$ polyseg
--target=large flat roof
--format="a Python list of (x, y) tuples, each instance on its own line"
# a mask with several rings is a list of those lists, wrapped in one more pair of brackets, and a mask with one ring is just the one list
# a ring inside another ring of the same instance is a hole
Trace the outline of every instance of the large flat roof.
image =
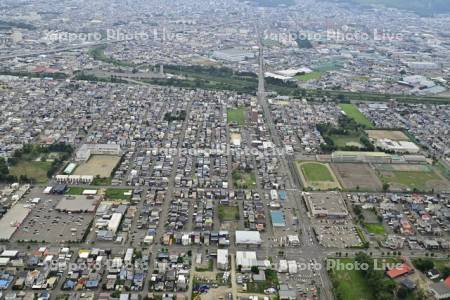
[(16, 204), (9, 210), (7, 212), (0, 221), (0, 240), (9, 240), (13, 235), (22, 222), (23, 222), (30, 212), (30, 210), (24, 207), (20, 204)]

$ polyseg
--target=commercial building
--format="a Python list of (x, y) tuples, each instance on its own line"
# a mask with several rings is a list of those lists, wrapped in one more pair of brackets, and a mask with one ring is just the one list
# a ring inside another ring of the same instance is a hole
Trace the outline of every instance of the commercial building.
[(342, 195), (338, 192), (327, 192), (325, 193), (303, 193), (303, 198), (311, 215), (315, 217), (338, 218), (344, 218), (348, 216), (348, 212)]
[(16, 204), (10, 209), (7, 212), (0, 220), (0, 240), (9, 240), (20, 226), (21, 224), (26, 218), (29, 215), (30, 211), (28, 208), (23, 207), (23, 205)]
[(260, 245), (262, 241), (261, 238), (260, 233), (257, 231), (236, 231), (235, 233), (236, 241), (236, 245)]

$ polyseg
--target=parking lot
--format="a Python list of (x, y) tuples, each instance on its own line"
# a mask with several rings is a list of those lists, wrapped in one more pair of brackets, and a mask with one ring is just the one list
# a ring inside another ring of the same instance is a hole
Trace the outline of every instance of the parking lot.
[(82, 240), (86, 230), (89, 230), (89, 225), (93, 219), (94, 214), (74, 214), (58, 212), (54, 208), (61, 196), (38, 194), (33, 190), (31, 199), (41, 198), (40, 200), (32, 209), (32, 211), (13, 236), (13, 241), (35, 241), (39, 242), (44, 241), (48, 243), (67, 241), (78, 241)]

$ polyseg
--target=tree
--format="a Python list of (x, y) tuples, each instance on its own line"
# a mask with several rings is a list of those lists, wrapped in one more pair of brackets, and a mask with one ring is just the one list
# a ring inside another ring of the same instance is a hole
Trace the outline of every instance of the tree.
[(389, 190), (390, 186), (390, 184), (388, 183), (383, 183), (383, 191), (386, 192)]

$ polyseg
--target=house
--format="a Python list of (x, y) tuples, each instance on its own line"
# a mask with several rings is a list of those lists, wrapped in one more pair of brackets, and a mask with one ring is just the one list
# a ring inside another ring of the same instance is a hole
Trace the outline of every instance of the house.
[(394, 279), (405, 275), (413, 272), (413, 269), (407, 264), (405, 263), (401, 264), (401, 265), (391, 269), (386, 272), (387, 275), (392, 279)]

